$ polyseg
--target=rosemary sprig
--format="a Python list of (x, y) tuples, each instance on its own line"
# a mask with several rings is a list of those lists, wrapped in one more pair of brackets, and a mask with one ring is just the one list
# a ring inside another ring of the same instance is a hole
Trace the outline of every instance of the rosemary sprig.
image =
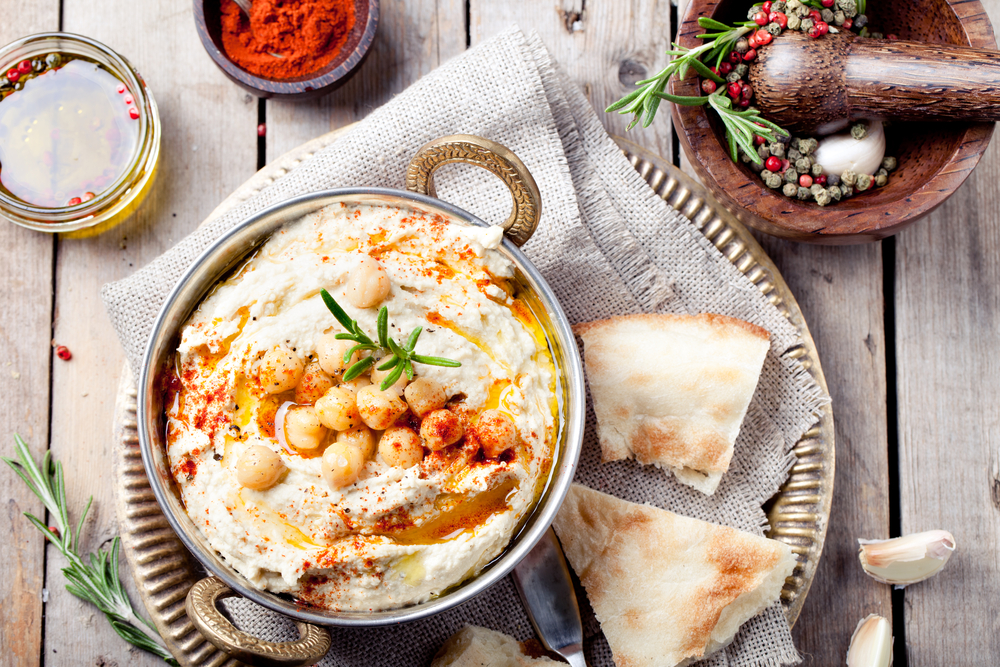
[[(178, 664), (164, 645), (154, 625), (135, 612), (119, 577), (119, 537), (113, 538), (109, 552), (102, 549), (89, 555), (89, 563), (79, 554), (77, 540), (81, 533), (92, 498), (87, 503), (74, 531), (69, 519), (62, 465), (51, 460), (51, 452), (46, 453), (40, 466), (36, 465), (23, 439), (15, 433), (15, 448), (17, 459), (2, 458), (42, 502), (55, 524), (54, 530), (26, 511), (25, 516), (63, 555), (70, 564), (62, 570), (69, 583), (65, 586), (71, 594), (94, 605), (104, 614), (116, 633), (128, 642), (161, 658), (172, 666)], [(143, 626), (152, 632), (147, 633)]]
[(753, 161), (759, 164), (761, 159), (753, 145), (753, 135), (760, 135), (770, 142), (776, 141), (776, 135), (790, 136), (787, 131), (761, 117), (755, 108), (736, 112), (722, 85), (715, 93), (703, 96), (678, 96), (664, 92), (670, 77), (675, 75), (682, 80), (691, 68), (704, 78), (710, 79), (718, 84), (724, 84), (725, 80), (711, 71), (704, 61), (713, 62), (716, 68), (732, 50), (737, 40), (758, 27), (752, 20), (731, 26), (707, 17), (700, 17), (697, 23), (708, 32), (696, 36), (707, 41), (693, 49), (687, 49), (676, 44), (666, 53), (674, 57), (666, 68), (653, 77), (637, 83), (638, 88), (607, 108), (607, 112), (617, 111), (622, 114), (635, 115), (627, 128), (632, 129), (641, 119), (644, 127), (648, 127), (654, 118), (660, 101), (665, 100), (684, 106), (702, 106), (707, 104), (718, 114), (724, 125), (731, 159), (735, 162), (738, 158), (738, 149), (742, 148)]
[[(320, 293), (329, 310), (348, 333), (335, 334), (336, 339), (353, 341), (357, 344), (346, 351), (343, 360), (346, 364), (358, 350), (381, 350), (388, 355), (376, 369), (381, 370), (394, 369), (380, 384), (380, 390), (384, 391), (394, 384), (404, 372), (411, 381), (414, 376), (412, 363), (418, 363), (447, 367), (460, 367), (462, 363), (445, 358), (419, 355), (414, 352), (415, 345), (422, 331), (422, 327), (417, 327), (408, 337), (405, 344), (400, 345), (388, 335), (388, 309), (384, 306), (380, 309), (377, 319), (377, 344), (362, 331), (356, 320), (352, 320), (326, 289), (321, 289)], [(372, 355), (361, 359), (345, 371), (343, 378), (345, 382), (355, 379), (376, 362)]]
[(742, 149), (757, 164), (762, 162), (753, 144), (754, 135), (759, 135), (769, 142), (777, 141), (777, 135), (789, 136), (788, 132), (775, 124), (763, 118), (755, 108), (737, 112), (732, 106), (732, 102), (721, 90), (706, 96), (678, 96), (660, 92), (661, 98), (683, 106), (702, 106), (708, 104), (717, 113), (724, 124), (731, 157), (735, 163), (738, 157), (738, 147)]
[(668, 81), (672, 75), (682, 79), (693, 68), (700, 76), (710, 79), (719, 84), (725, 83), (724, 79), (711, 71), (703, 60), (714, 62), (716, 67), (731, 50), (738, 39), (751, 31), (756, 24), (749, 22), (730, 26), (706, 17), (700, 17), (699, 24), (703, 29), (714, 31), (697, 36), (708, 41), (692, 50), (673, 43), (673, 49), (666, 52), (669, 56), (674, 56), (667, 66), (653, 77), (637, 82), (638, 88), (607, 108), (606, 112), (618, 111), (622, 114), (633, 114), (634, 117), (627, 129), (632, 129), (641, 119), (644, 127), (648, 127), (652, 122), (664, 93)]

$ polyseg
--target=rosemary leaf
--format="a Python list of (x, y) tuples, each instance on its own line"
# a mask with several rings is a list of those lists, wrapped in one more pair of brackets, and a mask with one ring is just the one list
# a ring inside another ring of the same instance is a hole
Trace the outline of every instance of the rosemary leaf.
[(713, 72), (704, 64), (698, 60), (691, 60), (691, 67), (697, 71), (702, 77), (712, 79), (716, 84), (726, 83), (725, 79)]
[(377, 321), (377, 332), (380, 347), (387, 347), (388, 327), (388, 309), (384, 306), (380, 309)]
[(709, 29), (726, 31), (730, 28), (725, 24), (708, 17), (698, 17), (698, 23), (702, 28)]
[(347, 369), (343, 376), (343, 381), (348, 382), (358, 377), (375, 362), (374, 357), (369, 356), (363, 358)]
[(446, 367), (461, 367), (460, 363), (456, 361), (444, 358), (426, 356), (413, 354), (410, 358), (414, 361), (425, 364)]
[(384, 379), (380, 385), (380, 390), (385, 391), (399, 379), (404, 370), (405, 364), (397, 364), (390, 374)]
[(667, 101), (683, 106), (702, 106), (708, 103), (708, 96), (679, 96), (666, 93), (657, 93), (658, 97)]
[(387, 370), (399, 364), (401, 359), (394, 354), (391, 354), (386, 357), (380, 365), (376, 366), (377, 370)]
[(353, 321), (332, 297), (327, 290), (321, 288), (320, 293), (325, 304), (340, 324), (349, 332), (353, 331)]

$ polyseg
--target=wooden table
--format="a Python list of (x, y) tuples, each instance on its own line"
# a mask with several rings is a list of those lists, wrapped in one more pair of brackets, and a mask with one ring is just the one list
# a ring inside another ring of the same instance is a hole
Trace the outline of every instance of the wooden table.
[[(892, 240), (857, 247), (817, 247), (761, 239), (796, 294), (816, 339), (834, 402), (837, 425), (837, 490), (823, 560), (794, 634), (807, 665), (841, 665), (857, 620), (873, 611), (894, 620), (896, 665), (1000, 665), (1000, 482), (1000, 266), (1000, 143), (995, 142), (973, 176), (942, 209)], [(13, 431), (23, 434), (38, 457), (47, 447), (66, 467), (69, 502), (78, 510), (92, 494), (95, 500), (82, 548), (95, 550), (116, 535), (109, 457), (113, 400), (124, 358), (98, 296), (101, 284), (130, 275), (188, 233), (226, 196), (263, 164), (304, 141), (360, 118), (443, 62), (516, 22), (526, 29), (535, 29), (595, 106), (602, 109), (635, 81), (662, 67), (676, 11), (667, 0), (586, 0), (516, 0), (383, 0), (381, 24), (372, 55), (347, 86), (316, 103), (260, 102), (226, 80), (197, 41), (189, 0), (5, 0), (0, 43), (32, 33), (61, 29), (94, 37), (129, 57), (146, 78), (158, 102), (164, 130), (160, 174), (148, 201), (132, 219), (100, 237), (73, 241), (0, 224), (0, 389), (9, 406), (0, 413), (0, 454), (11, 455)], [(9, 470), (0, 471), (1, 514), (0, 661), (3, 665), (155, 665), (159, 661), (126, 647), (96, 611), (65, 592), (61, 557), (20, 514), (41, 507)], [(865, 577), (856, 560), (856, 537), (879, 538), (933, 528), (947, 528), (956, 535), (959, 550), (939, 577), (897, 593)], [(666, 112), (650, 127), (628, 137), (680, 163)], [(67, 345), (75, 356), (67, 363), (54, 356), (51, 342)], [(608, 131), (623, 133), (624, 118), (601, 114)], [(983, 0), (995, 24), (1000, 20), (1000, 0)], [(266, 119), (267, 138), (259, 143), (256, 125)]]

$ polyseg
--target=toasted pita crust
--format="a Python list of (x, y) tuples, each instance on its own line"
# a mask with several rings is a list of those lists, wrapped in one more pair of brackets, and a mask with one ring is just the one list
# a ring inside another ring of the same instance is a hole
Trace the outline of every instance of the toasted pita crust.
[(756, 386), (769, 345), (769, 333), (756, 325), (726, 316), (712, 314), (690, 315), (647, 314), (622, 317), (576, 325), (575, 330), (584, 340), (587, 375), (598, 423), (598, 433), (605, 462), (634, 456), (639, 462), (664, 467), (672, 471), (679, 480), (711, 496), (730, 464), (734, 444)]
[(563, 663), (557, 662), (546, 657), (532, 658), (524, 654), (518, 641), (505, 634), (478, 626), (466, 626), (446, 641), (433, 660), (431, 667), (565, 667)]
[(786, 544), (733, 529), (686, 517), (646, 505), (631, 503), (574, 483), (553, 525), (569, 562), (580, 579), (611, 648), (617, 667), (686, 665), (716, 651), (730, 643), (741, 625), (778, 599), (785, 580), (794, 570), (795, 558)]

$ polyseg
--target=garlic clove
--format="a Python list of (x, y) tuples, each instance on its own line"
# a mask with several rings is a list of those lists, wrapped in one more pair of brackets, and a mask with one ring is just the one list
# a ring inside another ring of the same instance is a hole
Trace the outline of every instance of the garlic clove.
[(942, 530), (932, 530), (887, 540), (860, 540), (859, 558), (866, 573), (878, 581), (900, 587), (921, 581), (934, 575), (943, 568), (956, 546), (954, 538), (950, 532)]
[(846, 660), (847, 667), (891, 667), (893, 659), (892, 647), (893, 641), (891, 626), (887, 619), (875, 614), (871, 614), (859, 622), (852, 637)]
[(827, 175), (840, 175), (851, 169), (858, 174), (876, 174), (885, 155), (886, 143), (882, 122), (878, 120), (869, 121), (867, 137), (860, 140), (854, 139), (849, 132), (842, 132), (822, 138), (814, 154), (816, 162), (823, 167), (823, 173)]

